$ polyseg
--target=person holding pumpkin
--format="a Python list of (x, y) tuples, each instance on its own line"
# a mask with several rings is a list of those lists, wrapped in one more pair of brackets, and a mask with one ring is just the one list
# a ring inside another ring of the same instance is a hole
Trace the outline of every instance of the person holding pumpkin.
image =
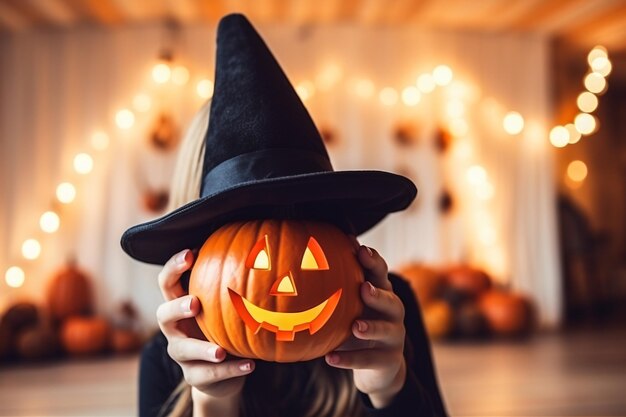
[(388, 272), (384, 259), (375, 250), (358, 244), (356, 237), (391, 213), (406, 208), (416, 196), (415, 186), (405, 177), (378, 171), (334, 171), (321, 138), (311, 118), (267, 46), (244, 16), (232, 14), (222, 19), (218, 28), (215, 88), (213, 99), (195, 116), (181, 148), (171, 191), (171, 212), (164, 217), (128, 229), (122, 238), (122, 247), (134, 259), (164, 265), (157, 279), (165, 301), (156, 311), (161, 332), (143, 349), (140, 368), (139, 409), (140, 416), (306, 416), (329, 417), (352, 416), (446, 416), (446, 411), (436, 382), (428, 341), (414, 294), (404, 280)]

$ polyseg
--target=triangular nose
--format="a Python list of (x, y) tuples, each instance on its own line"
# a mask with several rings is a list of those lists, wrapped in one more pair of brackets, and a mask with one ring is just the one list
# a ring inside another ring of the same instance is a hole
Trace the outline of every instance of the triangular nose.
[(279, 295), (288, 296), (293, 296), (297, 295), (297, 291), (293, 280), (290, 274), (286, 275), (281, 278), (277, 279), (272, 286), (269, 294), (277, 296)]

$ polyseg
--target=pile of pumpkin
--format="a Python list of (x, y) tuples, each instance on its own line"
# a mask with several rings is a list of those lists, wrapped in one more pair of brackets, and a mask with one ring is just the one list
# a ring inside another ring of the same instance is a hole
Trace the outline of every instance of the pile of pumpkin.
[(529, 335), (533, 327), (534, 319), (532, 304), (528, 298), (518, 293), (497, 287), (487, 273), (479, 269), (463, 265), (437, 269), (420, 264), (411, 264), (400, 269), (400, 274), (409, 281), (421, 307), (426, 330), (432, 339), (478, 339), (490, 337), (498, 337), (519, 338)]
[(31, 302), (24, 301), (18, 302), (9, 307), (0, 318), (0, 361), (8, 361), (23, 360), (32, 361), (48, 359), (65, 354), (72, 356), (89, 356), (109, 352), (126, 353), (138, 350), (142, 343), (137, 314), (131, 304), (125, 303), (111, 320), (93, 314), (93, 293), (90, 280), (77, 266), (75, 262), (70, 261), (51, 278), (47, 290), (45, 305), (41, 306)]

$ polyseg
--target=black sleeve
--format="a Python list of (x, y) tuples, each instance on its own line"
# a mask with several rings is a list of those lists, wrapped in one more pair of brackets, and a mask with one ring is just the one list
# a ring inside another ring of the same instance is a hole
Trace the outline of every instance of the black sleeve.
[(167, 340), (160, 331), (152, 339), (142, 350), (140, 361), (139, 378), (139, 397), (138, 404), (140, 417), (153, 417), (159, 415), (163, 406), (182, 379), (182, 371), (178, 365), (169, 356), (167, 352)]
[(381, 410), (373, 408), (368, 396), (361, 392), (361, 398), (365, 407), (366, 415), (372, 417), (446, 417), (447, 413), (438, 386), (435, 374), (429, 342), (423, 322), (420, 309), (415, 296), (408, 283), (396, 275), (390, 273), (390, 279), (394, 290), (405, 306), (405, 317), (404, 322), (407, 338), (405, 345), (405, 358), (407, 362), (407, 378), (404, 386), (389, 405)]

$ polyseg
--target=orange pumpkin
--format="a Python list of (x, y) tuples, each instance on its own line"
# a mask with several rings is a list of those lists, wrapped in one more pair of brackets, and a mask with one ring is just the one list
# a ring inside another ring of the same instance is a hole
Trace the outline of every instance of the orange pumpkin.
[(49, 310), (52, 317), (57, 320), (62, 320), (70, 316), (79, 315), (85, 315), (90, 313), (92, 309), (92, 293), (91, 284), (88, 277), (79, 269), (74, 261), (71, 261), (54, 275), (49, 284), (47, 296)]
[(209, 340), (221, 346), (233, 355), (279, 362), (305, 361), (322, 356), (334, 349), (350, 336), (352, 323), (360, 314), (362, 310), (359, 288), (363, 280), (363, 272), (356, 258), (356, 248), (348, 237), (336, 227), (326, 223), (294, 220), (258, 220), (227, 224), (212, 234), (201, 248), (190, 278), (189, 292), (199, 298), (203, 309), (197, 319), (200, 328)]
[(491, 286), (491, 279), (485, 272), (479, 269), (463, 265), (448, 268), (445, 272), (445, 279), (447, 284), (454, 290), (465, 296), (474, 297), (489, 289)]
[(486, 320), (491, 331), (500, 336), (519, 336), (528, 332), (532, 324), (531, 306), (527, 299), (520, 295), (497, 290), (492, 290), (483, 294), (479, 300), (478, 305)]
[(440, 273), (434, 269), (421, 264), (409, 264), (399, 269), (399, 274), (406, 279), (410, 283), (412, 288), (416, 295), (420, 305), (425, 305), (434, 300), (441, 295), (443, 288), (443, 279)]
[(103, 318), (97, 317), (77, 317), (69, 317), (62, 325), (60, 334), (62, 343), (65, 350), (69, 353), (75, 355), (91, 355), (99, 353), (108, 348), (111, 329), (108, 321)]
[(439, 339), (444, 338), (450, 334), (454, 323), (454, 314), (452, 308), (444, 301), (434, 301), (422, 307), (424, 325), (429, 336), (434, 339)]

